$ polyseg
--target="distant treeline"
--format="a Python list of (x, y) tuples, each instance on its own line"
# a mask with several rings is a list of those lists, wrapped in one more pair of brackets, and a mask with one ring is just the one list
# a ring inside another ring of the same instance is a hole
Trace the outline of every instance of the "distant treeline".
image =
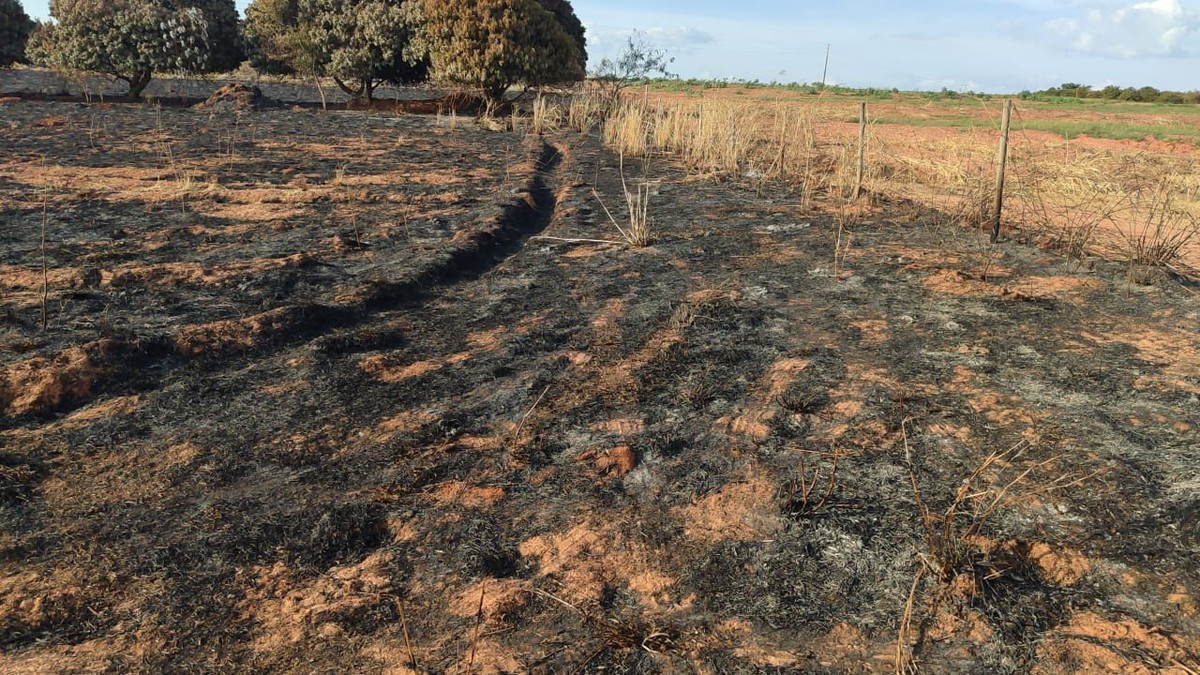
[(1200, 91), (1179, 92), (1161, 90), (1148, 86), (1138, 88), (1110, 85), (1097, 89), (1091, 86), (1077, 83), (1065, 83), (1061, 85), (1036, 92), (1024, 91), (1020, 93), (1020, 98), (1038, 100), (1071, 99), (1094, 99), (1175, 104), (1200, 104)]
[[(974, 99), (988, 99), (1005, 96), (971, 91), (957, 91), (945, 88), (934, 91), (903, 92), (897, 88), (858, 88), (816, 83), (783, 82), (736, 79), (664, 79), (653, 79), (645, 82), (657, 90), (690, 91), (701, 89), (777, 89), (814, 94), (824, 92), (876, 99), (887, 99), (897, 94), (906, 93), (933, 100)], [(1137, 88), (1111, 85), (1099, 89), (1076, 83), (1065, 83), (1060, 86), (1037, 91), (1023, 91), (1016, 95), (1021, 99), (1051, 102), (1068, 102), (1087, 99), (1176, 104), (1200, 104), (1200, 91), (1181, 92), (1160, 90), (1150, 86)]]

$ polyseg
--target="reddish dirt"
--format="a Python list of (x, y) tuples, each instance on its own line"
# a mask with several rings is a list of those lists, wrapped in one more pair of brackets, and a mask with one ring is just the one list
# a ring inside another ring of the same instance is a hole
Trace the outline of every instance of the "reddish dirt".
[[(7, 102), (0, 137), (0, 265), (0, 671), (17, 672), (894, 672), (899, 632), (913, 591), (906, 650), (928, 672), (1192, 672), (1200, 670), (1200, 476), (1200, 309), (1193, 289), (1171, 281), (1137, 285), (1115, 263), (1083, 268), (1015, 239), (981, 250), (978, 231), (945, 229), (938, 214), (880, 196), (852, 213), (781, 188), (699, 181), (656, 161), (650, 248), (560, 241), (614, 237), (591, 188), (619, 204), (618, 159), (578, 134), (531, 137), (416, 117), (275, 110), (225, 117), (185, 109)], [(46, 206), (49, 330), (40, 329), (42, 205)], [(853, 236), (835, 268), (836, 216)]]

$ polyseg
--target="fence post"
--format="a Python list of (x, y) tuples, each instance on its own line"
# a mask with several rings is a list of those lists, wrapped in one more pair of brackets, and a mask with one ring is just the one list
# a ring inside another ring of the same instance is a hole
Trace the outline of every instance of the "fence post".
[(860, 103), (858, 150), (856, 180), (851, 200), (857, 200), (861, 194), (864, 175), (865, 153), (866, 128), (867, 122), (867, 103), (864, 101)]
[(998, 162), (995, 197), (991, 235), (990, 240), (993, 245), (997, 242), (1000, 234), (1005, 180), (1011, 115), (1013, 104), (1011, 98), (1006, 103), (1003, 112)]

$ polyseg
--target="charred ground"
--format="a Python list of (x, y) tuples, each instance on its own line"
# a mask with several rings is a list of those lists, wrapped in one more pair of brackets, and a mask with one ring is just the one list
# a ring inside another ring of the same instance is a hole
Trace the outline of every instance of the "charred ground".
[[(622, 201), (616, 159), (582, 136), (525, 137), (432, 118), (277, 110), (239, 116), (145, 107), (4, 102), (0, 279), (3, 294), (0, 417), (0, 661), (8, 671), (230, 670), (403, 672), (414, 658), (421, 672), (861, 672), (893, 670), (901, 630), (915, 662), (935, 671), (1196, 670), (1199, 552), (1200, 313), (1192, 290), (1170, 282), (1141, 287), (1104, 262), (1085, 270), (1013, 238), (996, 248), (938, 214), (880, 197), (850, 213), (822, 201), (802, 212), (793, 193), (690, 180), (665, 161), (629, 171), (658, 181), (651, 206), (656, 243), (645, 249), (535, 237), (613, 238), (593, 186), (612, 209)], [(46, 221), (50, 329), (41, 331), (41, 226)], [(944, 524), (961, 486), (990, 456), (957, 517)]]

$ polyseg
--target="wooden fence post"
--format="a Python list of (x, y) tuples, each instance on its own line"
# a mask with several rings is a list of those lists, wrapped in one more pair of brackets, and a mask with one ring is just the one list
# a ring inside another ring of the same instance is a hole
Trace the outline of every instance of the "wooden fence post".
[(860, 103), (859, 134), (857, 164), (856, 181), (852, 196), (852, 200), (857, 200), (861, 194), (864, 175), (865, 153), (866, 128), (867, 124), (867, 103), (864, 101)]
[(1003, 112), (996, 184), (995, 198), (993, 214), (992, 229), (990, 240), (993, 245), (997, 242), (1000, 234), (1005, 180), (1011, 115), (1013, 104), (1011, 98), (1006, 103)]

